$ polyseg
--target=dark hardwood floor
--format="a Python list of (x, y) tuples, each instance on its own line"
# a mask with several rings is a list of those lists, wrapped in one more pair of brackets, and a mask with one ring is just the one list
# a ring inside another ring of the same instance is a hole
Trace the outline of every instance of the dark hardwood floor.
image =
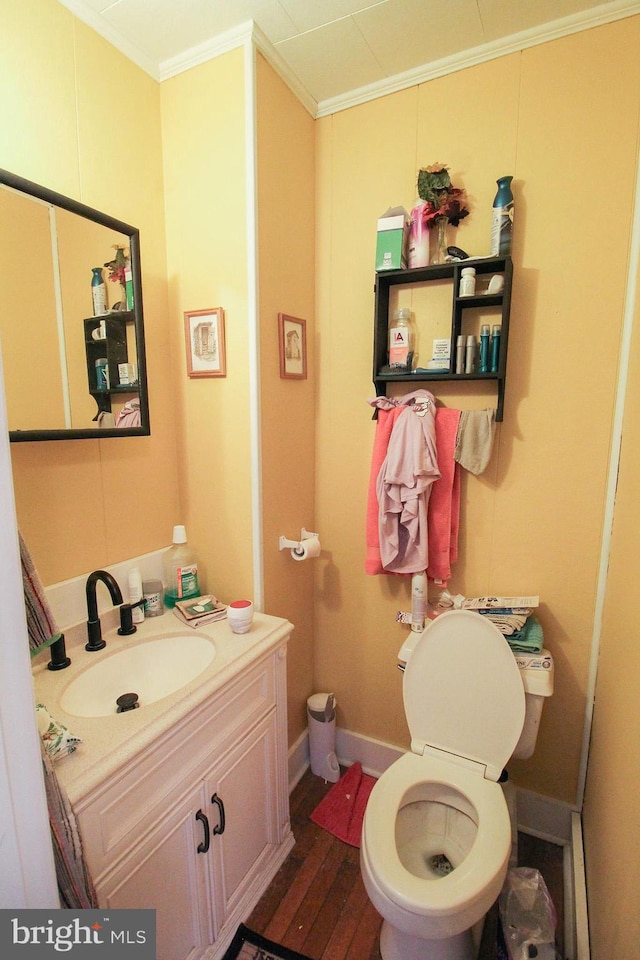
[[(367, 897), (360, 874), (359, 850), (348, 845), (314, 824), (308, 817), (332, 785), (307, 771), (291, 795), (291, 823), (296, 843), (284, 864), (246, 922), (248, 927), (268, 938), (301, 953), (312, 960), (381, 960), (378, 941), (381, 919)], [(562, 848), (519, 834), (519, 863), (541, 870), (558, 912), (558, 945), (562, 950)], [(487, 923), (479, 960), (495, 960), (495, 944), (491, 942), (491, 925)]]

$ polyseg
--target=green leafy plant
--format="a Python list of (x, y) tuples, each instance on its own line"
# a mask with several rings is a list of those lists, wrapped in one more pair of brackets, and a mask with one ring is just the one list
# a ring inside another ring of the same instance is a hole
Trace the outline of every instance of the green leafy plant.
[(448, 166), (441, 163), (436, 163), (419, 170), (417, 184), (419, 197), (426, 202), (427, 206), (424, 216), (425, 221), (429, 227), (433, 226), (439, 217), (445, 217), (451, 225), (457, 226), (468, 214), (466, 190), (454, 187), (451, 182)]

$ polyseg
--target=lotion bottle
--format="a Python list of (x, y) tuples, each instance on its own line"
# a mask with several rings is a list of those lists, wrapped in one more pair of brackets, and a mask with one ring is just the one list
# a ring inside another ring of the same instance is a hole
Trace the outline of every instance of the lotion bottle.
[(422, 632), (425, 627), (425, 622), (427, 603), (427, 579), (426, 572), (412, 574), (411, 586), (411, 630), (415, 632)]
[[(128, 602), (131, 604), (138, 604), (143, 598), (142, 578), (138, 567), (135, 567), (129, 571), (128, 578)], [(142, 604), (132, 608), (132, 623), (137, 624), (144, 622), (144, 610)]]
[(173, 544), (166, 552), (163, 559), (164, 600), (167, 607), (173, 608), (178, 601), (200, 596), (198, 577), (198, 565), (195, 553), (188, 544), (186, 530), (182, 524), (173, 527)]
[(403, 372), (411, 372), (414, 360), (414, 339), (411, 321), (411, 313), (408, 307), (401, 307), (395, 312), (392, 322), (389, 327), (389, 366)]

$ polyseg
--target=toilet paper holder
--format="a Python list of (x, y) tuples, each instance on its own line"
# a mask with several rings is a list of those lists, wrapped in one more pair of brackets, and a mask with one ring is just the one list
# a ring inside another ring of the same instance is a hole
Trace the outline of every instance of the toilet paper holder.
[(287, 549), (297, 550), (301, 550), (303, 541), (314, 538), (319, 539), (319, 535), (320, 534), (308, 531), (303, 527), (301, 530), (301, 536), (300, 541), (293, 541), (282, 536), (279, 537), (279, 550)]

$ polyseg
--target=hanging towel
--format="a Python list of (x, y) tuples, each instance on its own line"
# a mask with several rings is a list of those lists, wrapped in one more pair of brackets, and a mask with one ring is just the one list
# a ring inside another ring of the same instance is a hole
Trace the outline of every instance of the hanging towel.
[(455, 444), (455, 460), (463, 467), (475, 475), (479, 475), (484, 471), (490, 460), (493, 445), (495, 412), (492, 408), (483, 410), (468, 410), (461, 413)]
[[(393, 404), (389, 409), (378, 405), (376, 427), (370, 473), (367, 502), (366, 527), (366, 546), (365, 573), (370, 575), (385, 574), (380, 555), (379, 522), (379, 511), (376, 487), (379, 471), (386, 456), (389, 440), (395, 421), (401, 413), (403, 408)], [(374, 405), (375, 401), (368, 401)]]
[(139, 398), (135, 398), (125, 404), (118, 415), (116, 421), (116, 428), (126, 428), (139, 427), (141, 424), (140, 403)]
[(379, 510), (380, 555), (385, 572), (408, 574), (424, 571), (428, 565), (428, 534), (427, 515), (429, 499), (433, 482), (440, 477), (435, 438), (435, 398), (427, 390), (419, 390), (397, 399), (377, 398), (375, 405), (398, 403), (405, 409), (395, 421), (389, 440), (386, 457), (379, 471), (376, 488)]
[(76, 820), (68, 798), (61, 788), (50, 757), (41, 744), (42, 759), (52, 841), (58, 888), (62, 907), (69, 909), (85, 909), (98, 907), (96, 892), (84, 858), (81, 840)]
[(61, 637), (42, 584), (26, 544), (19, 531), (19, 541), (22, 569), (24, 600), (25, 606), (30, 649), (32, 657), (41, 650), (50, 645)]
[[(74, 813), (66, 795), (62, 791), (50, 756), (41, 737), (41, 753), (59, 895), (62, 907), (83, 909), (98, 906), (95, 891), (83, 854), (79, 832)], [(19, 531), (19, 541), (23, 580), (23, 586), (30, 651), (32, 656), (61, 636), (46, 596), (43, 586), (23, 537)]]
[(460, 491), (459, 469), (454, 459), (456, 440), (461, 414), (460, 410), (445, 408), (437, 408), (435, 424), (438, 464), (441, 476), (433, 485), (428, 511), (429, 563), (427, 569), (427, 575), (430, 580), (445, 586), (451, 575), (451, 567), (457, 558), (458, 545)]

